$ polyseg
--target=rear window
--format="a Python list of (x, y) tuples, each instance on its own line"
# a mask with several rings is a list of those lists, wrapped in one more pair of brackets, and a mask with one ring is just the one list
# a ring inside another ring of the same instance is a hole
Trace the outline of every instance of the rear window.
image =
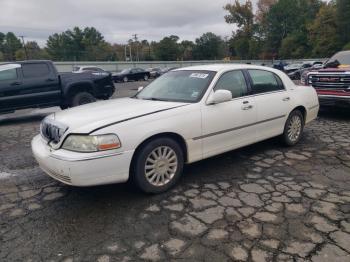
[(281, 80), (280, 80), (278, 76), (271, 72), (262, 70), (248, 70), (249, 73), (252, 80), (252, 88), (253, 94), (258, 94), (275, 91), (284, 90), (284, 87)]
[(0, 81), (16, 80), (17, 78), (17, 72), (16, 68), (11, 68), (5, 69), (4, 67), (2, 70), (0, 66)]
[(48, 65), (44, 63), (37, 63), (35, 64), (24, 64), (22, 65), (23, 75), (24, 78), (28, 78), (43, 77), (47, 76), (50, 73)]

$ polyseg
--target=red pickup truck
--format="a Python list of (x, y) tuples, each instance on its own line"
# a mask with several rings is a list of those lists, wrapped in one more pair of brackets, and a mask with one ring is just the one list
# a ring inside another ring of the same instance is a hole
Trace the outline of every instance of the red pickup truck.
[(323, 67), (319, 69), (314, 69), (304, 73), (301, 80), (303, 85), (308, 85), (313, 86), (316, 90), (319, 98), (320, 106), (345, 107), (350, 108), (350, 51), (342, 51), (337, 53), (324, 63)]

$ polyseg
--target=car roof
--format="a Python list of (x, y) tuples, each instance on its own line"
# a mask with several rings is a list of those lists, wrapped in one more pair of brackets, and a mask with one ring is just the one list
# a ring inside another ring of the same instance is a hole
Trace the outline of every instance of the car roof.
[(247, 64), (211, 64), (209, 65), (203, 65), (193, 66), (175, 69), (174, 71), (189, 70), (196, 70), (211, 71), (218, 72), (231, 70), (244, 69), (261, 69), (263, 70), (276, 71), (269, 67)]

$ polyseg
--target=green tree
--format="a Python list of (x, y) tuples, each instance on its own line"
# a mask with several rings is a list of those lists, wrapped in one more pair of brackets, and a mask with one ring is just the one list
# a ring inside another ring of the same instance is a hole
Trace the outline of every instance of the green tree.
[(22, 46), (21, 41), (17, 38), (15, 34), (11, 32), (9, 32), (6, 34), (1, 33), (0, 36), (0, 50), (3, 54), (5, 62), (6, 61), (11, 61), (16, 60), (16, 51), (22, 48)]
[(207, 32), (200, 37), (196, 39), (194, 48), (193, 52), (193, 56), (195, 59), (202, 60), (209, 60), (222, 59), (224, 54), (224, 43), (220, 36), (218, 36), (211, 32)]
[(68, 30), (59, 34), (54, 34), (50, 36), (47, 41), (47, 51), (54, 60), (95, 60), (100, 59), (104, 57), (108, 58), (109, 57), (111, 58), (113, 55), (107, 52), (111, 52), (110, 45), (105, 42), (103, 38), (102, 34), (92, 27), (87, 27), (83, 29), (83, 30), (75, 26), (72, 30)]
[(181, 60), (192, 60), (193, 58), (193, 50), (195, 46), (195, 44), (191, 41), (185, 40), (180, 43), (180, 47)]
[(312, 47), (312, 56), (319, 57), (328, 57), (335, 53), (339, 49), (341, 45), (337, 32), (337, 15), (336, 6), (332, 3), (330, 3), (321, 7), (314, 21), (310, 24), (308, 28), (309, 32), (309, 40)]
[(349, 42), (350, 42), (350, 0), (336, 0), (336, 13), (338, 29), (339, 33), (340, 42), (343, 46), (344, 45)]
[(242, 4), (237, 0), (232, 4), (228, 4), (223, 8), (230, 13), (225, 16), (225, 21), (230, 24), (234, 24), (238, 29), (233, 34), (232, 38), (230, 42), (230, 47), (231, 53), (237, 56), (242, 59), (248, 59), (257, 58), (261, 50), (260, 51), (262, 44), (258, 32), (258, 25), (254, 23), (254, 19), (253, 6), (251, 1), (249, 0)]
[(177, 36), (172, 35), (168, 37), (164, 37), (160, 42), (156, 44), (155, 55), (158, 60), (169, 61), (174, 61), (178, 60), (179, 50), (180, 52), (178, 43), (179, 37)]

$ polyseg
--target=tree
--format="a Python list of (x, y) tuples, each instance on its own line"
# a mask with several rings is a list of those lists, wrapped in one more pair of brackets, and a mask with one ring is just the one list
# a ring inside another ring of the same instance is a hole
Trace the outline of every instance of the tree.
[(260, 39), (258, 32), (258, 25), (254, 23), (254, 19), (253, 6), (251, 1), (249, 0), (242, 4), (237, 0), (232, 4), (228, 4), (223, 8), (230, 13), (224, 17), (227, 23), (236, 25), (237, 29), (233, 34), (230, 44), (231, 53), (236, 55), (242, 59), (248, 59), (257, 58), (261, 50), (260, 50), (262, 45)]
[(332, 3), (330, 3), (321, 7), (315, 19), (312, 24), (310, 24), (308, 28), (309, 32), (309, 40), (312, 47), (312, 55), (316, 57), (328, 57), (335, 53), (339, 49), (341, 45), (339, 38), (337, 34), (337, 15), (336, 6)]
[(238, 28), (238, 30), (242, 32), (244, 36), (249, 37), (253, 36), (254, 17), (253, 10), (252, 1), (248, 0), (243, 4), (239, 4), (241, 3), (237, 0), (235, 0), (235, 4), (227, 4), (224, 8), (225, 10), (229, 12), (229, 14), (225, 16), (225, 21), (230, 24), (235, 24)]
[(111, 50), (110, 45), (105, 42), (103, 38), (102, 34), (92, 27), (87, 27), (83, 29), (83, 30), (75, 26), (72, 30), (68, 30), (59, 34), (54, 34), (50, 36), (47, 41), (47, 52), (51, 55), (53, 59), (58, 60), (92, 60), (101, 59), (104, 57), (108, 58), (113, 56), (109, 53)]
[(197, 38), (195, 42), (196, 44), (194, 47), (193, 53), (193, 57), (196, 59), (201, 60), (207, 60), (222, 59), (224, 54), (224, 47), (223, 45), (224, 43), (220, 36), (218, 36), (211, 32), (209, 32), (204, 34), (199, 38)]
[(178, 59), (179, 51), (179, 46), (177, 42), (178, 42), (179, 38), (180, 37), (172, 35), (168, 37), (164, 37), (156, 46), (155, 53), (156, 57), (158, 60), (171, 61), (175, 61)]
[(10, 32), (9, 31), (6, 35), (2, 33), (0, 36), (0, 50), (3, 54), (5, 62), (6, 61), (11, 61), (16, 60), (16, 51), (22, 48), (22, 45), (20, 40), (16, 37), (14, 33)]
[(340, 42), (343, 46), (344, 45), (349, 42), (350, 42), (350, 0), (336, 0), (336, 13), (338, 29), (339, 33)]
[(192, 41), (185, 40), (180, 43), (180, 47), (181, 60), (192, 60), (193, 58), (193, 52), (195, 45)]

